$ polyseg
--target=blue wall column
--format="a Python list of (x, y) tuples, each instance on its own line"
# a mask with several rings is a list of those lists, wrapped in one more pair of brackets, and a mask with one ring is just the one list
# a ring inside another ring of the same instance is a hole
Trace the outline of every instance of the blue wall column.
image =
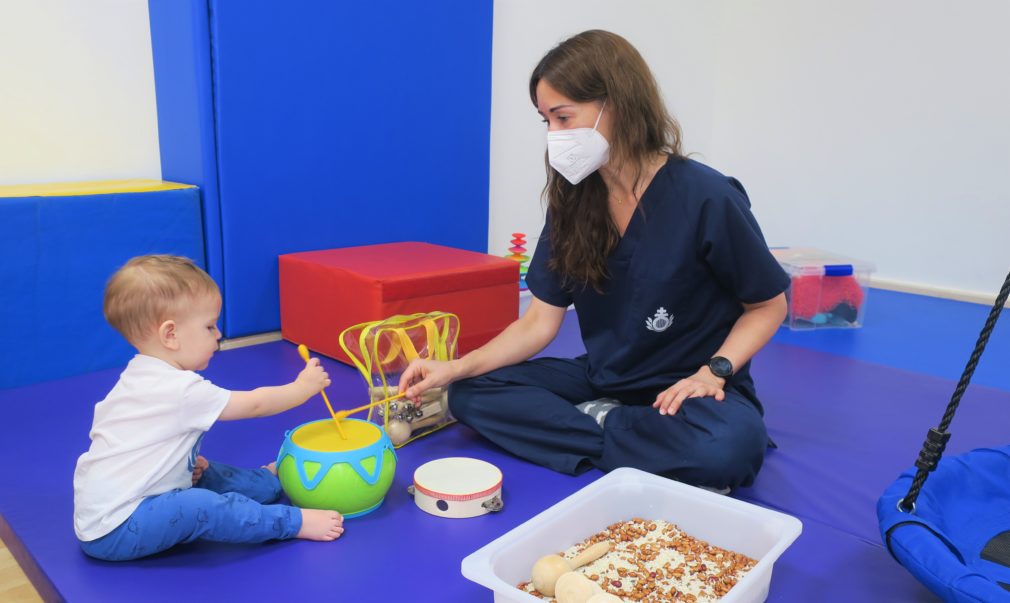
[[(224, 282), (224, 262), (221, 244), (221, 221), (217, 173), (217, 157), (214, 124), (208, 5), (205, 0), (149, 0), (149, 11), (155, 79), (162, 179), (193, 184), (200, 186), (204, 229), (204, 248), (207, 270), (221, 287)], [(225, 321), (226, 308), (222, 308), (222, 325)]]

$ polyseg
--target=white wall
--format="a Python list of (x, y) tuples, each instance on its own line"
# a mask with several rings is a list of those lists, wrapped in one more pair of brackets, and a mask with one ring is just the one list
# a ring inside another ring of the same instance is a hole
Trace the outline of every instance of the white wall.
[(161, 178), (153, 72), (147, 0), (0, 0), (0, 185), (29, 183), (131, 178)]
[(713, 158), (718, 166), (740, 177), (749, 189), (770, 243), (821, 247), (875, 262), (879, 278), (954, 290), (995, 294), (1010, 267), (1010, 42), (1005, 30), (1010, 21), (1010, 3), (1001, 0), (953, 2), (942, 0), (862, 0), (824, 1), (773, 0), (762, 2), (726, 2), (721, 5), (718, 37), (733, 43), (719, 46)]
[(770, 245), (816, 246), (876, 263), (878, 280), (991, 299), (1010, 266), (1010, 70), (1009, 3), (997, 0), (951, 3), (944, 0), (748, 1), (626, 0), (622, 2), (555, 0), (501, 0), (495, 4), (492, 122), (490, 251), (503, 254), (512, 230), (540, 233), (542, 210), (544, 128), (527, 99), (526, 78), (541, 55), (560, 39), (592, 26), (616, 31), (637, 46), (655, 71), (668, 103), (685, 128), (685, 150), (697, 152), (699, 159), (744, 181)]

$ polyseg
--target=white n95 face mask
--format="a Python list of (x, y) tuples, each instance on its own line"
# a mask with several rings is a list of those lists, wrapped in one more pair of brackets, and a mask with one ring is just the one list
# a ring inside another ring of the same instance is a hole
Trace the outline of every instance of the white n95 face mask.
[(609, 158), (609, 143), (597, 129), (606, 102), (605, 100), (593, 128), (580, 128), (547, 132), (547, 151), (550, 165), (572, 184), (576, 185), (607, 162)]

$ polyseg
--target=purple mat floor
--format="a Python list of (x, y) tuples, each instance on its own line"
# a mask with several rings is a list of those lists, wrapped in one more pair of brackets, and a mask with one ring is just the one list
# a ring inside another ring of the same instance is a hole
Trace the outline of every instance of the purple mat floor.
[[(116, 564), (93, 561), (79, 552), (72, 528), (72, 473), (77, 456), (87, 448), (92, 406), (115, 383), (118, 369), (0, 392), (0, 407), (6, 409), (0, 432), (9, 461), (0, 470), (0, 528), (44, 596), (75, 601), (263, 600), (268, 601), (336, 599), (355, 602), (402, 600), (464, 602), (492, 601), (491, 592), (461, 577), (460, 559), (600, 476), (596, 471), (573, 479), (513, 458), (461, 425), (452, 426), (400, 449), (396, 478), (383, 506), (369, 515), (348, 521), (346, 534), (333, 544), (296, 541), (253, 546), (194, 543), (145, 560)], [(785, 344), (771, 343), (754, 363), (760, 397), (765, 401), (770, 434), (780, 447), (770, 451), (756, 486), (734, 492), (733, 496), (797, 516), (804, 524), (804, 532), (775, 565), (769, 601), (929, 601), (935, 598), (893, 561), (879, 543), (874, 507), (877, 496), (914, 460), (926, 430), (937, 421), (953, 387), (953, 381)], [(420, 513), (405, 492), (415, 467), (432, 459), (459, 454), (494, 462), (505, 473), (504, 511), (468, 520), (448, 520)], [(277, 417), (217, 424), (205, 438), (203, 452), (209, 459), (255, 467), (273, 459), (287, 429), (325, 414), (321, 400), (317, 399)], [(293, 345), (279, 342), (219, 353), (205, 373), (214, 383), (240, 390), (290, 379), (302, 365)], [(954, 453), (980, 446), (1006, 444), (1010, 392), (972, 386), (955, 422), (949, 450)], [(334, 383), (328, 392), (336, 407), (351, 407), (363, 398), (363, 382), (354, 370), (327, 360)], [(574, 321), (568, 321), (562, 337), (548, 352), (568, 356), (580, 351)]]

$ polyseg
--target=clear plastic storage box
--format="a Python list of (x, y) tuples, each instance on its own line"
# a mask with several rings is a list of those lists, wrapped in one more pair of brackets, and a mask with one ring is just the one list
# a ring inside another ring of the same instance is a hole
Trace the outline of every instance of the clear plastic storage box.
[(604, 529), (610, 524), (635, 518), (665, 520), (674, 523), (686, 533), (709, 543), (753, 558), (758, 562), (720, 601), (725, 603), (760, 602), (767, 598), (774, 562), (801, 533), (802, 525), (797, 518), (631, 468), (620, 468), (602, 477), (471, 554), (462, 561), (462, 574), (467, 578), (494, 591), (494, 602), (544, 603), (515, 586), (530, 579), (532, 567), (539, 558), (565, 549)]
[(826, 328), (856, 328), (862, 326), (869, 286), (870, 275), (876, 268), (871, 264), (812, 248), (774, 248), (771, 252), (791, 278), (791, 284), (787, 294), (789, 308), (784, 324), (795, 330)]

